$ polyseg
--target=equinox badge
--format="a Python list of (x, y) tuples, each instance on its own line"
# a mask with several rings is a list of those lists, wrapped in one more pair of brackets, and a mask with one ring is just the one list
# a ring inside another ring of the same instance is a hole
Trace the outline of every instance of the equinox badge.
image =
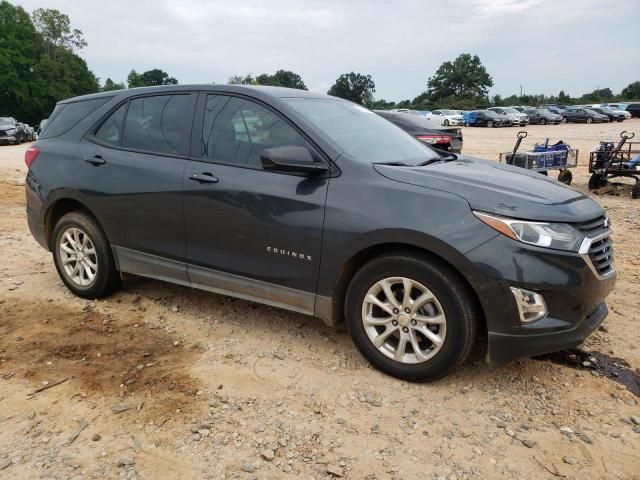
[(288, 250), (275, 248), (270, 246), (266, 247), (267, 252), (274, 254), (286, 256), (302, 260), (312, 261), (312, 256), (299, 252), (292, 251)]

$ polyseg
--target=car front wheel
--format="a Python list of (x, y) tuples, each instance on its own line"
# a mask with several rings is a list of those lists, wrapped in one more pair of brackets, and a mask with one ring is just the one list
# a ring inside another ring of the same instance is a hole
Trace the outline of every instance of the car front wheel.
[(405, 380), (425, 382), (440, 379), (455, 370), (467, 357), (475, 341), (477, 324), (476, 308), (465, 285), (447, 266), (417, 255), (398, 253), (379, 257), (369, 262), (354, 276), (347, 293), (345, 312), (348, 329), (358, 349), (375, 367), (388, 374)]
[(89, 215), (82, 212), (72, 212), (65, 215), (59, 220), (54, 229), (52, 243), (52, 250), (57, 271), (66, 286), (75, 294), (81, 297), (93, 299), (109, 295), (121, 285), (121, 279), (116, 267), (108, 240), (96, 221)]
[(593, 120), (591, 118), (587, 118), (586, 121), (587, 124), (591, 124)]

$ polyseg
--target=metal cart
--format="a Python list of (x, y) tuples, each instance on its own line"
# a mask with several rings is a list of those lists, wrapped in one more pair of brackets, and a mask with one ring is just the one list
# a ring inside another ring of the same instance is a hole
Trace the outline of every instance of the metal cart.
[(620, 142), (616, 145), (612, 142), (601, 142), (599, 148), (590, 152), (589, 163), (589, 173), (592, 174), (589, 180), (589, 189), (593, 190), (606, 185), (609, 178), (622, 177), (632, 178), (636, 181), (632, 191), (632, 198), (636, 199), (640, 198), (640, 165), (632, 161), (636, 155), (640, 155), (640, 142), (632, 142), (628, 141), (636, 135), (629, 132), (623, 131), (620, 135)]
[(505, 163), (535, 171), (544, 175), (548, 175), (548, 171), (553, 170), (558, 170), (558, 180), (566, 185), (570, 185), (572, 181), (572, 174), (569, 169), (577, 167), (579, 151), (568, 148), (565, 150), (551, 150), (539, 152), (504, 152), (499, 154), (499, 161)]

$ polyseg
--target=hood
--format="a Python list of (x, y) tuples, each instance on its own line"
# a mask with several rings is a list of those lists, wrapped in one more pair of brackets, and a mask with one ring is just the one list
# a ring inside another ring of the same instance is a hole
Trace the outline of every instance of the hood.
[(460, 155), (456, 161), (443, 162), (421, 167), (408, 167), (384, 165), (373, 165), (376, 171), (391, 180), (448, 192), (464, 198), (472, 209), (510, 217), (531, 220), (565, 222), (582, 222), (603, 215), (603, 210), (596, 202), (561, 183), (525, 169)]

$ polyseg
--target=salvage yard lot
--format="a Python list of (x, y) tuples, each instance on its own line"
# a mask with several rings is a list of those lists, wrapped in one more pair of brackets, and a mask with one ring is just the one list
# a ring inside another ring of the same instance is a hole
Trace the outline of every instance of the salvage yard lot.
[[(524, 360), (494, 369), (484, 364), (480, 347), (457, 373), (434, 384), (416, 385), (390, 378), (371, 368), (354, 348), (347, 334), (327, 328), (318, 320), (260, 305), (141, 278), (127, 278), (124, 289), (106, 300), (87, 302), (70, 294), (58, 277), (50, 257), (29, 234), (24, 213), (24, 145), (0, 148), (0, 478), (253, 478), (452, 479), (640, 478), (640, 420), (638, 382), (640, 367), (640, 200), (631, 200), (629, 186), (618, 196), (596, 197), (612, 219), (619, 279), (609, 300), (610, 314), (605, 324), (588, 339), (582, 350), (614, 358), (628, 387), (585, 368), (579, 370), (545, 360)], [(588, 151), (601, 139), (617, 140), (620, 130), (640, 132), (640, 120), (634, 118), (622, 124), (530, 126), (522, 151), (547, 137), (561, 139), (580, 150), (580, 167), (574, 170), (574, 188), (586, 193)], [(497, 129), (464, 128), (464, 154), (491, 159), (512, 148), (518, 127)]]

